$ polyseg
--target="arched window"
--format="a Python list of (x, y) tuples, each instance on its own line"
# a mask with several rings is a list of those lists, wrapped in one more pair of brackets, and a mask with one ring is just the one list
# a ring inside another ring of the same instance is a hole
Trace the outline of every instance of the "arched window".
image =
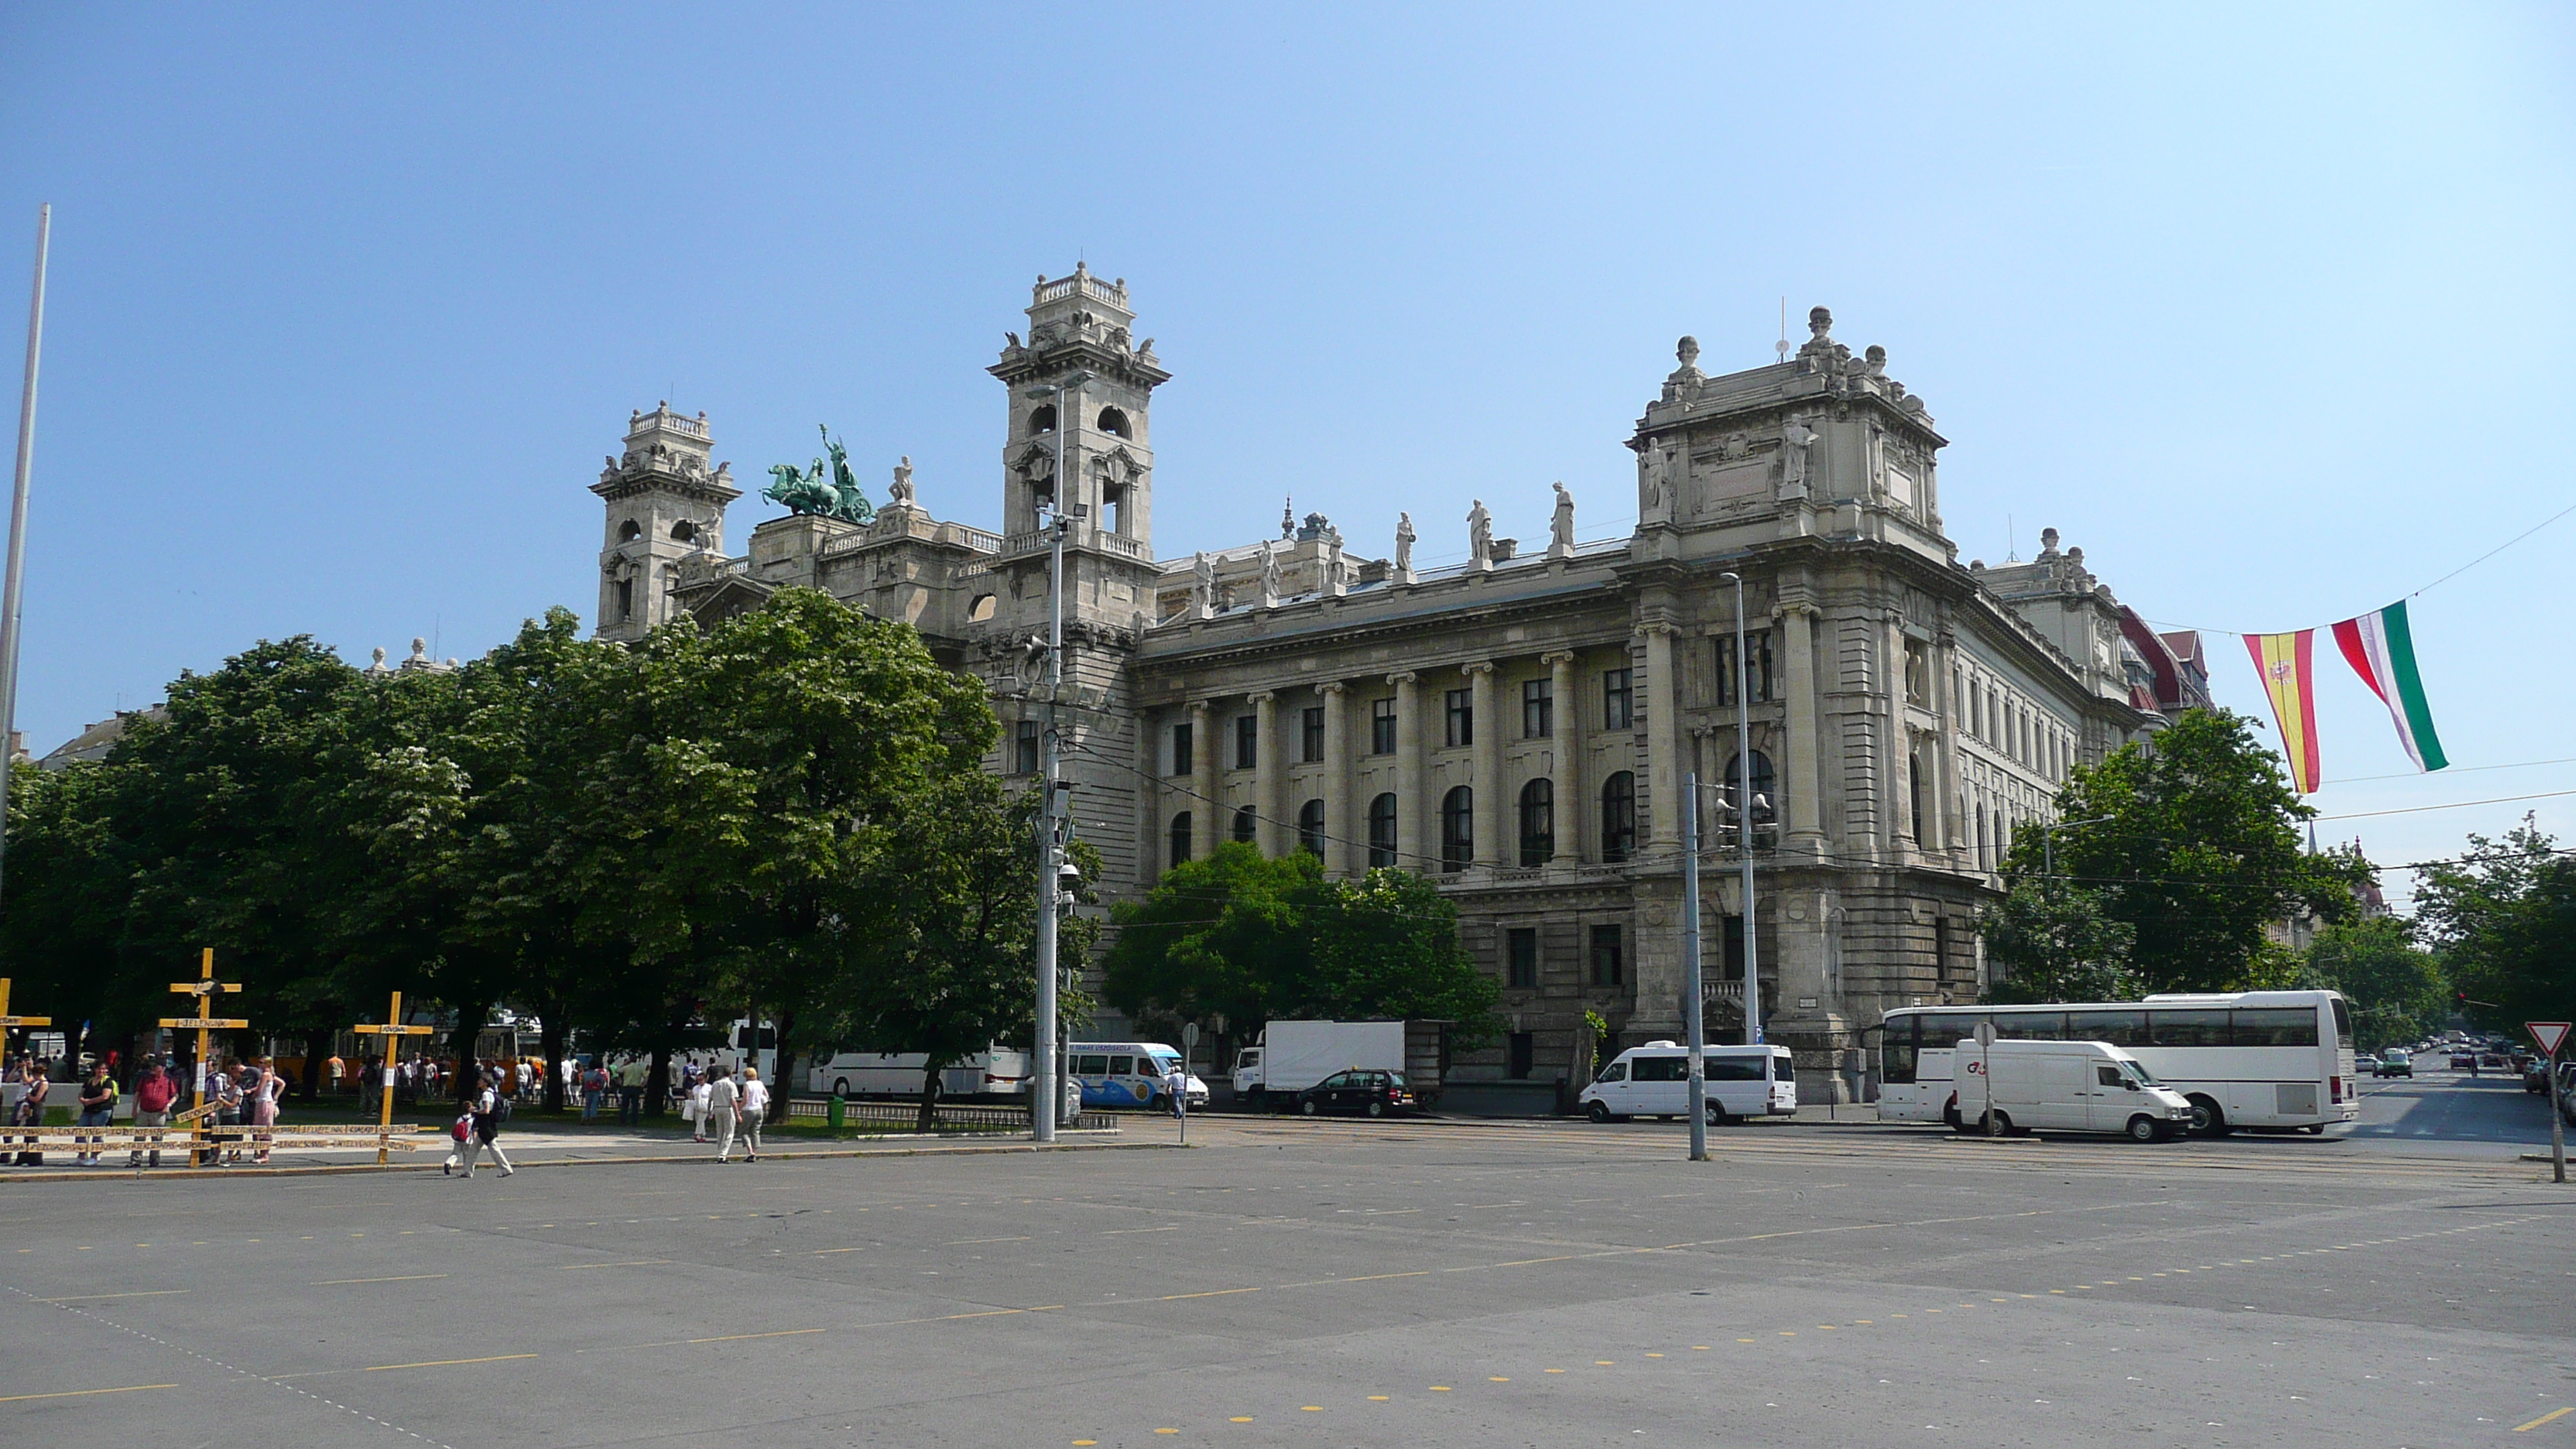
[(1472, 792), (1468, 786), (1451, 788), (1444, 798), (1441, 810), (1442, 861), (1444, 872), (1464, 871), (1474, 860)]
[(674, 522), (670, 531), (670, 536), (674, 541), (689, 542), (696, 538), (696, 526), (691, 520), (681, 519)]
[(1924, 746), (1918, 741), (1910, 748), (1908, 761), (1909, 821), (1912, 836), (1918, 847), (1932, 842), (1934, 834), (1925, 818), (1927, 795), (1924, 781), (1929, 768)]
[(630, 519), (620, 525), (617, 536), (621, 543), (634, 541), (642, 537), (642, 525), (637, 521)]
[(985, 622), (994, 617), (997, 605), (997, 597), (993, 594), (988, 593), (975, 596), (970, 603), (968, 611), (969, 622)]
[(1554, 848), (1552, 780), (1542, 777), (1528, 781), (1520, 792), (1518, 808), (1519, 838), (1519, 862), (1524, 869), (1546, 864), (1553, 856)]
[(1367, 814), (1368, 864), (1371, 869), (1395, 867), (1398, 863), (1398, 838), (1397, 797), (1392, 793), (1382, 793), (1372, 799)]
[(1190, 811), (1180, 811), (1172, 817), (1169, 828), (1169, 843), (1168, 866), (1174, 867), (1190, 861), (1192, 852), (1192, 816)]
[(1103, 407), (1098, 416), (1097, 423), (1100, 431), (1122, 438), (1133, 438), (1131, 425), (1126, 414), (1116, 407)]
[(1299, 809), (1297, 820), (1298, 843), (1300, 848), (1319, 857), (1324, 855), (1325, 816), (1323, 799), (1318, 798), (1306, 801)]
[(1055, 430), (1058, 416), (1056, 407), (1051, 403), (1034, 409), (1029, 415), (1028, 430), (1031, 436), (1045, 435)]
[(1231, 822), (1231, 837), (1235, 842), (1250, 843), (1256, 838), (1257, 820), (1253, 807), (1245, 806), (1237, 809), (1233, 814)]
[[(1765, 753), (1757, 750), (1751, 753), (1752, 766), (1753, 822), (1758, 828), (1776, 821), (1777, 785), (1773, 764)], [(1729, 760), (1726, 773), (1727, 799), (1731, 805), (1742, 800), (1743, 756), (1739, 754)]]
[(1980, 869), (1990, 870), (1994, 867), (1990, 848), (1991, 838), (1984, 812), (1980, 809), (1976, 814), (1976, 856)]
[(620, 623), (633, 618), (633, 580), (620, 578), (612, 582), (613, 606)]
[(1606, 863), (1619, 863), (1630, 859), (1635, 852), (1637, 824), (1634, 775), (1627, 770), (1611, 774), (1604, 783), (1601, 794), (1601, 858)]

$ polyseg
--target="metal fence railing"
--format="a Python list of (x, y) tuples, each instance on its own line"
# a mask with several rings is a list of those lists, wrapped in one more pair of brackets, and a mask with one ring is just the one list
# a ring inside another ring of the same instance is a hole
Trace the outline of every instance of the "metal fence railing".
[[(933, 1127), (977, 1127), (1019, 1131), (1030, 1130), (1030, 1113), (1026, 1106), (942, 1103), (934, 1107)], [(843, 1103), (844, 1124), (912, 1130), (920, 1116), (917, 1102), (850, 1099)], [(802, 1123), (827, 1123), (831, 1104), (827, 1099), (799, 1098), (788, 1101), (784, 1120)], [(1119, 1130), (1114, 1114), (1087, 1111), (1061, 1125), (1069, 1130)]]

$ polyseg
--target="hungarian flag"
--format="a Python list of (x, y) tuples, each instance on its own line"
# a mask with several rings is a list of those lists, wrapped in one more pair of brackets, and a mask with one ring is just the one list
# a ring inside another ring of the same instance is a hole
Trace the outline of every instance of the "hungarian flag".
[(2266, 690), (2283, 741), (2283, 752), (2289, 764), (2295, 788), (2302, 793), (2312, 793), (2319, 787), (2320, 767), (2313, 701), (2313, 629), (2292, 632), (2243, 636)]
[(2332, 632), (2345, 659), (2389, 709), (2401, 742), (2418, 769), (2427, 772), (2443, 769), (2448, 763), (2436, 734), (2417, 667), (2405, 603), (2401, 601), (2382, 610), (2335, 624)]

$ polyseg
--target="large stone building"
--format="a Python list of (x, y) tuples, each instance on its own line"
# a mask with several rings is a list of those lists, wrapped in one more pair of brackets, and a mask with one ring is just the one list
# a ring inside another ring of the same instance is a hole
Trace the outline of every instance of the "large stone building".
[[(1163, 560), (1152, 549), (1152, 396), (1169, 375), (1134, 327), (1128, 288), (1078, 270), (1035, 285), (1026, 324), (988, 371), (1001, 385), (1000, 532), (936, 519), (915, 500), (907, 467), (870, 525), (793, 515), (759, 523), (741, 555), (722, 552), (725, 507), (739, 497), (700, 416), (640, 412), (594, 490), (606, 501), (600, 633), (625, 640), (685, 610), (712, 619), (754, 608), (781, 586), (810, 585), (920, 630), (942, 662), (988, 681), (1004, 726), (995, 769), (1024, 776), (1038, 768), (1042, 681), (1026, 641), (1045, 630), (1049, 597), (1048, 510), (1075, 512), (1064, 560), (1066, 756), (1078, 832), (1105, 856), (1112, 895), (1142, 892), (1166, 866), (1224, 839), (1319, 852), (1329, 873), (1394, 864), (1431, 874), (1459, 904), (1466, 946), (1502, 986), (1503, 1043), (1453, 1065), (1453, 1082), (1546, 1085), (1585, 1080), (1593, 1011), (1621, 1043), (1679, 1034), (1682, 1014), (1679, 912), (1684, 779), (1741, 780), (1732, 649), (1742, 580), (1757, 830), (1756, 950), (1768, 1036), (1794, 1046), (1810, 1100), (1862, 1091), (1869, 1031), (1890, 1006), (1969, 999), (1983, 986), (1973, 920), (2015, 827), (2043, 817), (2066, 771), (2155, 726), (2197, 686), (2197, 642), (2158, 642), (2052, 535), (2034, 563), (1962, 567), (1940, 521), (1939, 435), (1924, 402), (1888, 375), (1882, 348), (1855, 357), (1816, 308), (1807, 344), (1778, 363), (1710, 377), (1691, 338), (1632, 432), (1638, 524), (1624, 539), (1578, 546), (1561, 486), (1550, 543), (1522, 550), (1472, 517), (1469, 563), (1415, 570), (1409, 519), (1390, 558), (1358, 558), (1325, 518), (1283, 519), (1279, 539)], [(1740, 1031), (1746, 909), (1713, 796), (1704, 905), (1709, 1020)]]

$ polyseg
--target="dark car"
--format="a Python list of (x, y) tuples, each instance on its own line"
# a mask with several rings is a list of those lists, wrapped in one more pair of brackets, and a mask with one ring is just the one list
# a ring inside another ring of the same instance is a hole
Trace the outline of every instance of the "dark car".
[(2532, 1059), (2522, 1068), (2523, 1084), (2526, 1091), (2533, 1094), (2546, 1094), (2549, 1090), (2549, 1063), (2544, 1059)]
[(1378, 1117), (1413, 1112), (1418, 1104), (1402, 1071), (1355, 1069), (1334, 1074), (1298, 1094), (1297, 1105), (1301, 1114), (1352, 1113)]
[(2411, 1079), (2414, 1075), (2411, 1052), (2393, 1048), (2381, 1054), (2373, 1073), (2377, 1077), (2405, 1076)]

